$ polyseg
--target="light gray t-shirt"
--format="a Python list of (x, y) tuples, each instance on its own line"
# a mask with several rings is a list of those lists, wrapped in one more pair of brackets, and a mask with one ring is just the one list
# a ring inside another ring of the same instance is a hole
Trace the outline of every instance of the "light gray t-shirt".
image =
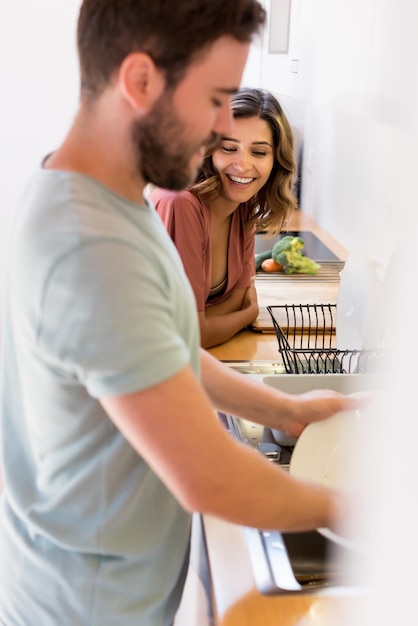
[(199, 331), (194, 297), (176, 250), (153, 207), (129, 202), (85, 175), (39, 169), (26, 189), (14, 228), (2, 338), (1, 387), (2, 450), (5, 490), (0, 513), (0, 619), (8, 626), (165, 626), (171, 623), (181, 594), (188, 558), (190, 517), (116, 428), (97, 399), (142, 390), (173, 376), (189, 363), (199, 377)]

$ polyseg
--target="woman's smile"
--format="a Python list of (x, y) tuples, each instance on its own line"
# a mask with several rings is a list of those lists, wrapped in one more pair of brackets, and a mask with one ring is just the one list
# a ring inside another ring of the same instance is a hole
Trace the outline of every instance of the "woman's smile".
[(250, 184), (257, 179), (254, 177), (242, 177), (234, 175), (228, 174), (226, 174), (227, 178), (231, 181), (231, 183), (235, 184), (239, 186), (246, 186)]

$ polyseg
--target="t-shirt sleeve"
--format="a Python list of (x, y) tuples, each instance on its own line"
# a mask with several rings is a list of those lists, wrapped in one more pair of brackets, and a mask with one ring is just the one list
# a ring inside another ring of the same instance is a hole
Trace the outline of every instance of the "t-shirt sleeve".
[(210, 281), (208, 259), (209, 234), (208, 227), (208, 220), (202, 204), (199, 199), (189, 192), (179, 193), (159, 191), (151, 194), (151, 199), (177, 249), (182, 260), (185, 271), (194, 292), (198, 311), (204, 311)]
[(93, 397), (131, 393), (156, 384), (173, 375), (190, 361), (190, 352), (175, 324), (173, 310), (174, 290), (179, 287), (164, 279), (164, 267), (155, 267), (160, 262), (156, 254), (152, 257), (135, 247), (118, 241), (108, 241), (87, 245), (61, 259), (49, 277), (45, 287), (41, 315), (37, 335), (44, 358), (49, 366), (65, 377), (78, 379)]

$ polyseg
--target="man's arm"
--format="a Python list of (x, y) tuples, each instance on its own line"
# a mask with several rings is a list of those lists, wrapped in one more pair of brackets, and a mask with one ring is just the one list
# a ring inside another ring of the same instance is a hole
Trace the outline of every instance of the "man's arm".
[[(337, 512), (341, 505), (339, 495), (324, 487), (295, 479), (256, 451), (234, 440), (221, 424), (208, 397), (190, 368), (187, 366), (175, 376), (151, 388), (124, 396), (104, 398), (100, 401), (113, 422), (187, 510), (212, 514), (232, 522), (254, 527), (287, 530), (305, 530), (323, 526), (335, 527)], [(206, 361), (205, 371), (211, 368)], [(241, 414), (246, 414), (243, 404)], [(216, 376), (213, 369), (212, 382)], [(281, 404), (276, 396), (276, 404)]]
[(331, 390), (319, 390), (297, 395), (293, 395), (285, 393), (252, 379), (227, 367), (203, 349), (201, 353), (202, 383), (214, 406), (218, 409), (250, 420), (281, 431), (295, 437), (299, 436), (308, 423), (320, 420), (329, 417), (338, 411), (355, 409), (368, 403), (368, 398), (352, 397), (346, 396)]

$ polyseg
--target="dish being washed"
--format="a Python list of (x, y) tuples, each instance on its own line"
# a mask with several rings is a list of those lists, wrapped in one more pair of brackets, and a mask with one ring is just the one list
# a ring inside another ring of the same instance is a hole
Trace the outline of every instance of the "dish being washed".
[[(330, 418), (322, 421), (309, 424), (298, 439), (291, 457), (289, 471), (293, 476), (318, 483), (330, 488), (343, 490), (353, 493), (359, 490), (359, 481), (357, 457), (355, 453), (363, 433), (362, 416), (359, 410), (339, 412)], [(337, 544), (350, 549), (362, 550), (366, 547), (362, 542), (350, 539), (334, 532), (327, 528), (319, 528), (318, 532)]]

